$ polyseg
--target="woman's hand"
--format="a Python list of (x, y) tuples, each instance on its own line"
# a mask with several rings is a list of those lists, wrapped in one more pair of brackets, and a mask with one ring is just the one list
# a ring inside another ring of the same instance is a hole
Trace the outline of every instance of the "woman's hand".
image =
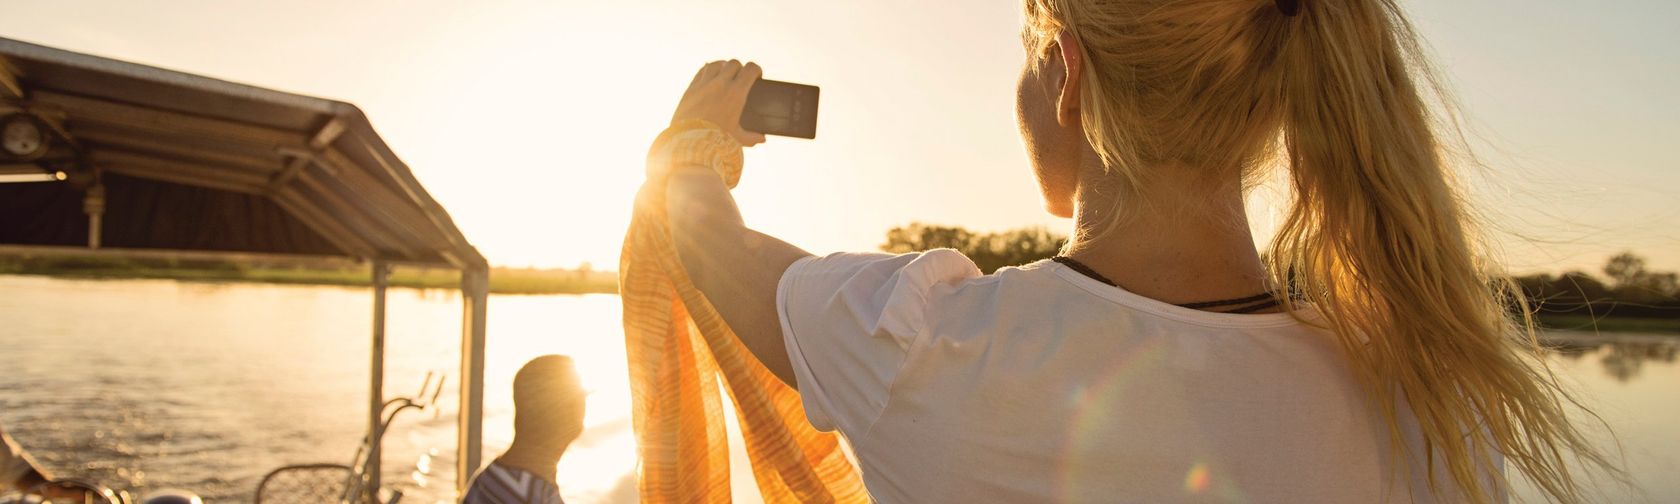
[(752, 146), (766, 141), (764, 134), (743, 130), (740, 125), (740, 118), (749, 90), (762, 74), (762, 70), (757, 64), (749, 62), (743, 65), (737, 60), (709, 62), (699, 70), (677, 106), (671, 122), (694, 119), (706, 120), (718, 126), (745, 146)]

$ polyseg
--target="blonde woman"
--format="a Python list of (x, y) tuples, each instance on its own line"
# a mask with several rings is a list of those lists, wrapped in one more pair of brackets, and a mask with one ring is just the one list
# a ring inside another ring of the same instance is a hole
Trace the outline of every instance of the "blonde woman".
[[(759, 360), (799, 392), (813, 426), (841, 432), (853, 447), (870, 494), (880, 502), (1499, 502), (1508, 499), (1507, 472), (1527, 478), (1552, 500), (1580, 501), (1585, 491), (1564, 461), (1576, 455), (1602, 467), (1604, 461), (1563, 415), (1568, 398), (1538, 363), (1531, 329), (1508, 316), (1494, 266), (1482, 256), (1446, 157), (1417, 40), (1395, 3), (1381, 0), (1027, 0), (1023, 36), (1028, 56), (1018, 84), (1018, 122), (1048, 212), (1074, 220), (1075, 232), (1061, 257), (985, 275), (952, 249), (900, 255), (842, 253), (819, 257), (746, 228), (716, 168), (763, 138), (737, 126), (746, 90), (761, 73), (757, 65), (721, 61), (704, 66), (678, 106), (669, 135), (684, 147), (655, 149), (677, 167), (667, 191), (673, 236), (691, 278)], [(1281, 229), (1263, 253), (1255, 248), (1243, 202), (1246, 184), (1271, 165), (1281, 166), (1294, 193)]]

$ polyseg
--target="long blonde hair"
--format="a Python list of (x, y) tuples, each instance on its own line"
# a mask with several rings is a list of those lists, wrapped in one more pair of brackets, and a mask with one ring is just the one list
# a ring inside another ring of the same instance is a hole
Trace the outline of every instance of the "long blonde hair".
[[(1388, 424), (1393, 446), (1406, 456), (1441, 464), (1463, 496), (1475, 502), (1491, 502), (1511, 488), (1492, 458), (1495, 451), (1552, 500), (1575, 502), (1589, 494), (1565, 460), (1576, 458), (1615, 475), (1617, 471), (1564, 414), (1574, 401), (1544, 364), (1526, 308), (1513, 316), (1505, 303), (1523, 304), (1494, 263), (1485, 259), (1469, 208), (1453, 174), (1443, 138), (1461, 139), (1445, 88), (1438, 84), (1412, 29), (1393, 0), (1301, 0), (1298, 14), (1287, 17), (1272, 0), (1026, 0), (1024, 36), (1033, 57), (1047, 57), (1058, 33), (1065, 30), (1082, 43), (1086, 65), (1080, 86), (1082, 125), (1114, 185), (1127, 193), (1113, 201), (1134, 204), (1146, 196), (1151, 167), (1203, 170), (1195, 176), (1238, 183), (1252, 182), (1264, 166), (1286, 163), (1294, 201), (1265, 256), (1275, 283), (1292, 287), (1301, 303), (1311, 304), (1339, 339), (1351, 366)], [(1426, 443), (1425, 453), (1404, 453), (1396, 396), (1408, 402)], [(1434, 470), (1427, 477), (1434, 492), (1442, 492)], [(1123, 216), (1118, 206), (1106, 215)]]

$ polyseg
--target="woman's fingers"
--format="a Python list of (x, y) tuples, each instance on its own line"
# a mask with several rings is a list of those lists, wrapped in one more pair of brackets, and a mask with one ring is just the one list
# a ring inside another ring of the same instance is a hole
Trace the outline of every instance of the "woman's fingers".
[(741, 96), (745, 96), (750, 90), (753, 84), (757, 82), (762, 76), (762, 68), (755, 63), (749, 62), (737, 73), (734, 79), (732, 88)]
[(707, 64), (703, 69), (703, 74), (708, 78), (713, 78), (718, 76), (721, 74), (724, 67), (728, 62), (726, 61), (719, 60), (717, 61), (713, 61)]
[(757, 64), (753, 62), (747, 62), (735, 76), (735, 81), (749, 83), (756, 82), (762, 75), (762, 68)]
[(702, 70), (700, 74), (696, 76), (695, 85), (703, 86), (714, 85), (720, 82), (729, 82), (738, 70), (731, 68), (731, 61), (726, 61), (720, 60), (708, 63)]
[(755, 82), (762, 77), (762, 68), (755, 63), (751, 62), (743, 64), (738, 60), (720, 60), (711, 62), (703, 66), (696, 75), (694, 83), (709, 82), (714, 80), (727, 82), (750, 84)]
[(715, 77), (725, 82), (732, 81), (741, 70), (742, 66), (740, 62), (732, 59), (721, 63), (719, 72)]

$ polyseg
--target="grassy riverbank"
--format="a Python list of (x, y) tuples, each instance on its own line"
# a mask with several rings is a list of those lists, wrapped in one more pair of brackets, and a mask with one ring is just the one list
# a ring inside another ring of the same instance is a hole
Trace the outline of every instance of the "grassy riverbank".
[[(237, 282), (351, 286), (369, 286), (371, 281), (371, 269), (366, 265), (325, 263), (309, 265), (256, 264), (227, 261), (68, 257), (0, 257), (0, 274), (39, 275), (67, 278), (112, 279), (168, 279), (213, 282)], [(490, 291), (499, 294), (554, 294), (617, 293), (617, 273), (583, 270), (514, 268), (492, 268)], [(395, 268), (390, 277), (390, 286), (411, 288), (459, 288), (458, 271), (442, 269)]]
[(1674, 319), (1635, 318), (1629, 317), (1601, 317), (1597, 318), (1581, 315), (1540, 315), (1537, 322), (1544, 328), (1586, 331), (1656, 333), (1680, 335), (1680, 320)]

